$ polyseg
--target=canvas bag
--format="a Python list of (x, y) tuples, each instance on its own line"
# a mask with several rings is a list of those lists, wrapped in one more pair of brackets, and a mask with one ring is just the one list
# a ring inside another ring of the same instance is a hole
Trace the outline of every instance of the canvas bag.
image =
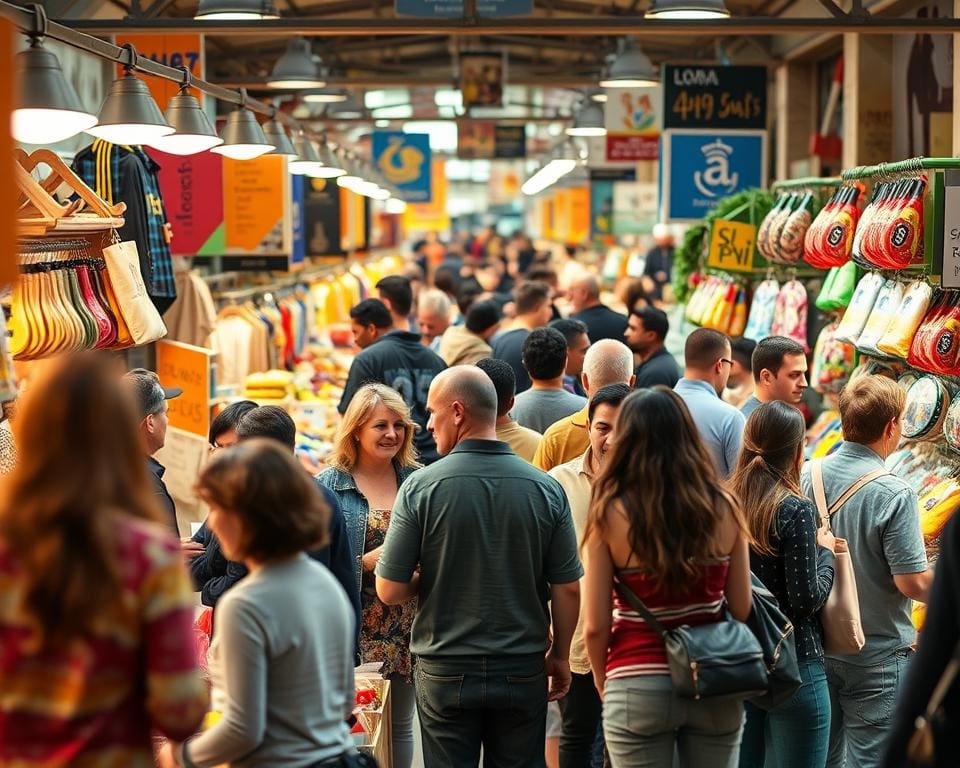
[[(854, 570), (846, 540), (838, 538), (836, 542), (834, 583), (830, 595), (820, 613), (824, 636), (824, 651), (829, 655), (846, 655), (859, 653), (865, 644)], [(823, 525), (829, 527), (832, 516), (863, 487), (879, 477), (889, 474), (885, 469), (878, 469), (862, 477), (851, 486), (831, 505), (827, 505), (823, 480), (822, 459), (811, 461), (811, 478), (815, 502)]]
[(141, 345), (153, 342), (167, 335), (167, 330), (162, 318), (147, 293), (141, 273), (137, 247), (135, 241), (115, 241), (103, 249), (103, 253), (109, 276), (119, 308), (134, 344)]

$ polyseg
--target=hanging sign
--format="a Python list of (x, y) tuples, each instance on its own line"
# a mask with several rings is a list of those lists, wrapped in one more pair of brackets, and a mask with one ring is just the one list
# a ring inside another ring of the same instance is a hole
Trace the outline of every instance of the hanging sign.
[(175, 341), (161, 340), (156, 343), (156, 371), (163, 386), (183, 389), (181, 395), (168, 401), (170, 426), (207, 438), (210, 422), (210, 402), (211, 396), (210, 375), (211, 357), (214, 353), (210, 350)]
[(499, 52), (471, 52), (460, 54), (459, 60), (460, 72), (460, 87), (464, 109), (469, 110), (473, 106), (498, 107), (503, 104), (504, 56)]
[(148, 154), (155, 159), (160, 167), (158, 176), (161, 193), (174, 236), (171, 243), (171, 254), (183, 256), (206, 256), (223, 254), (225, 246), (224, 206), (222, 156), (211, 152), (204, 152), (188, 156), (170, 155), (147, 147)]
[(346, 255), (341, 246), (341, 189), (333, 179), (312, 178), (305, 177), (304, 210), (304, 236), (306, 252), (311, 256)]
[(224, 218), (225, 224), (225, 254), (222, 265), (225, 270), (269, 270), (284, 271), (289, 269), (289, 258), (293, 251), (293, 214), (292, 187), (284, 156), (265, 155), (259, 158), (243, 161), (223, 159)]
[[(396, 0), (395, 7), (397, 15), (404, 15), (431, 18), (453, 18), (465, 16), (465, 5), (464, 0)], [(533, 13), (533, 0), (476, 0), (475, 7), (478, 16), (487, 18), (506, 16), (529, 15)]]
[(508, 205), (513, 204), (520, 195), (520, 187), (522, 183), (523, 170), (523, 164), (515, 162), (496, 162), (491, 164), (490, 173), (487, 188), (488, 201), (491, 206)]
[(659, 189), (657, 184), (653, 182), (617, 181), (613, 183), (613, 235), (634, 234), (649, 234), (658, 220), (658, 201)]
[(659, 139), (661, 127), (660, 110), (661, 99), (659, 87), (630, 89), (612, 89), (608, 91), (608, 99), (604, 106), (606, 130), (606, 158), (608, 162), (623, 163), (657, 159), (659, 155)]
[(960, 289), (960, 172), (947, 170), (944, 174), (945, 180), (943, 199), (942, 254), (941, 286), (946, 289)]
[(305, 199), (305, 183), (308, 179), (303, 175), (291, 175), (292, 199), (292, 248), (288, 270), (295, 271), (303, 268), (305, 264), (306, 252), (305, 238), (306, 234), (304, 213)]
[(429, 134), (416, 134), (393, 131), (374, 131), (372, 139), (372, 150), (374, 162), (387, 181), (398, 187), (407, 202), (423, 203), (431, 201), (431, 154)]
[(496, 143), (496, 127), (492, 122), (471, 120), (458, 122), (458, 136), (457, 157), (462, 160), (481, 159), (491, 159), (495, 156)]
[(403, 217), (405, 233), (425, 233), (433, 231), (442, 232), (450, 229), (450, 218), (447, 205), (448, 184), (444, 160), (434, 160), (431, 167), (431, 185), (433, 192), (432, 199), (427, 203), (414, 204), (408, 205)]
[(526, 157), (526, 130), (524, 125), (496, 125), (494, 135), (494, 159), (521, 159)]
[(592, 239), (601, 239), (614, 234), (614, 184), (618, 182), (634, 181), (636, 177), (636, 172), (634, 168), (622, 168), (618, 169), (590, 169), (590, 231)]
[(755, 266), (757, 226), (751, 224), (717, 219), (713, 225), (706, 267), (731, 272), (752, 272)]
[(664, 221), (685, 221), (701, 219), (720, 199), (745, 189), (766, 186), (767, 135), (764, 131), (717, 132), (668, 130), (663, 134), (664, 166), (661, 200)]
[(667, 65), (663, 69), (663, 128), (766, 129), (767, 69), (761, 66)]
[[(115, 36), (116, 45), (132, 44), (140, 57), (146, 58), (175, 69), (188, 68), (193, 76), (203, 80), (205, 72), (204, 37), (200, 34), (178, 34), (162, 35), (142, 34), (126, 35)], [(169, 99), (178, 93), (180, 87), (178, 83), (161, 78), (149, 77), (143, 78), (158, 104), (163, 110)], [(202, 101), (203, 96), (199, 91), (190, 92)]]

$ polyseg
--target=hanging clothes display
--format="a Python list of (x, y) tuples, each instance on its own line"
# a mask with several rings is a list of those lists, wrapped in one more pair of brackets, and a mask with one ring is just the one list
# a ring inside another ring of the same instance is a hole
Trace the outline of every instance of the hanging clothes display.
[(163, 318), (168, 330), (168, 339), (202, 347), (210, 347), (210, 335), (215, 329), (217, 317), (216, 306), (209, 287), (197, 271), (191, 270), (180, 270), (175, 275), (177, 298), (171, 307), (164, 313)]
[(122, 240), (131, 240), (136, 243), (140, 259), (140, 269), (150, 297), (161, 314), (172, 305), (176, 297), (176, 287), (170, 250), (170, 230), (157, 176), (160, 167), (141, 147), (114, 145), (98, 139), (90, 146), (80, 151), (74, 159), (73, 168), (80, 177), (96, 191), (97, 195), (109, 203), (122, 202), (126, 204), (125, 223), (118, 233)]

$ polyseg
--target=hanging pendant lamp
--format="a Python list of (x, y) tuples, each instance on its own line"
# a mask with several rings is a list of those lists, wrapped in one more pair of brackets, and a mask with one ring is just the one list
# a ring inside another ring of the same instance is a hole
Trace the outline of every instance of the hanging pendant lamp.
[(286, 50), (274, 65), (270, 78), (267, 83), (268, 87), (279, 89), (292, 89), (323, 88), (326, 83), (321, 77), (318, 65), (314, 62), (309, 41), (302, 37), (293, 37), (288, 43)]
[(348, 174), (342, 161), (338, 158), (337, 154), (327, 145), (326, 141), (322, 141), (320, 146), (319, 153), (320, 165), (307, 172), (310, 176), (318, 178), (338, 178)]
[(729, 18), (731, 14), (722, 0), (652, 0), (650, 7), (645, 14), (645, 18), (656, 19), (706, 19)]
[(130, 53), (130, 61), (123, 76), (114, 80), (98, 115), (98, 124), (86, 132), (109, 143), (120, 145), (151, 145), (158, 139), (173, 133), (174, 129), (166, 120), (144, 81), (134, 75), (138, 57), (134, 47), (128, 44), (124, 46)]
[(36, 17), (36, 29), (30, 36), (30, 48), (17, 54), (14, 67), (16, 102), (11, 117), (12, 136), (18, 141), (33, 144), (52, 144), (69, 138), (94, 126), (97, 121), (96, 116), (84, 109), (75, 88), (66, 78), (57, 57), (43, 47), (42, 41), (46, 31), (46, 16), (43, 7), (38, 4), (34, 6)]
[(363, 102), (351, 93), (346, 100), (336, 103), (331, 103), (327, 109), (327, 115), (335, 119), (351, 119), (362, 118), (366, 111)]
[[(275, 146), (268, 141), (261, 126), (253, 112), (241, 105), (229, 115), (220, 135), (224, 143), (210, 150), (234, 160), (251, 160), (270, 152)], [(242, 91), (244, 99), (246, 93)]]
[(277, 19), (278, 15), (273, 0), (200, 0), (199, 7), (193, 19), (201, 21), (226, 20), (246, 20)]
[(168, 123), (175, 129), (174, 133), (155, 140), (152, 146), (162, 152), (177, 155), (191, 155), (206, 151), (223, 143), (197, 99), (188, 90), (190, 79), (189, 70), (185, 70), (185, 81), (178, 94), (171, 98), (164, 116)]
[(268, 144), (274, 144), (274, 148), (267, 154), (283, 155), (292, 160), (298, 159), (299, 155), (283, 126), (275, 117), (263, 124), (262, 128)]
[(349, 97), (346, 91), (342, 88), (326, 86), (303, 94), (302, 100), (307, 103), (337, 103), (347, 101)]
[(565, 130), (567, 135), (578, 137), (600, 137), (606, 135), (605, 118), (604, 111), (600, 103), (587, 100), (579, 109), (575, 115), (573, 124)]
[(299, 131), (294, 140), (293, 144), (298, 156), (291, 160), (288, 166), (290, 172), (296, 175), (312, 175), (311, 172), (321, 164), (320, 158), (314, 145), (313, 141), (309, 139), (303, 131)]
[(609, 66), (607, 75), (600, 81), (599, 85), (604, 88), (632, 88), (650, 86), (658, 84), (659, 78), (657, 70), (635, 41), (629, 38), (622, 41), (619, 52)]

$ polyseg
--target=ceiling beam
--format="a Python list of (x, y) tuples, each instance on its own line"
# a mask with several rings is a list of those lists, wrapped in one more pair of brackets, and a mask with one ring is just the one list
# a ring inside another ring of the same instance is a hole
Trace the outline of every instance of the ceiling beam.
[(432, 35), (441, 34), (457, 37), (510, 34), (583, 37), (636, 35), (679, 36), (700, 35), (714, 37), (727, 36), (826, 33), (835, 35), (845, 33), (874, 34), (940, 34), (960, 32), (960, 18), (873, 18), (862, 21), (849, 18), (769, 18), (745, 17), (717, 20), (646, 20), (641, 17), (624, 16), (609, 18), (527, 18), (504, 20), (484, 20), (470, 24), (457, 20), (393, 19), (389, 20), (292, 18), (259, 21), (255, 23), (226, 21), (199, 23), (191, 19), (124, 20), (71, 19), (66, 23), (76, 30), (98, 35), (115, 34), (170, 34), (202, 31), (207, 34), (225, 37), (261, 36), (267, 35), (323, 37), (334, 36), (402, 36), (414, 34)]

